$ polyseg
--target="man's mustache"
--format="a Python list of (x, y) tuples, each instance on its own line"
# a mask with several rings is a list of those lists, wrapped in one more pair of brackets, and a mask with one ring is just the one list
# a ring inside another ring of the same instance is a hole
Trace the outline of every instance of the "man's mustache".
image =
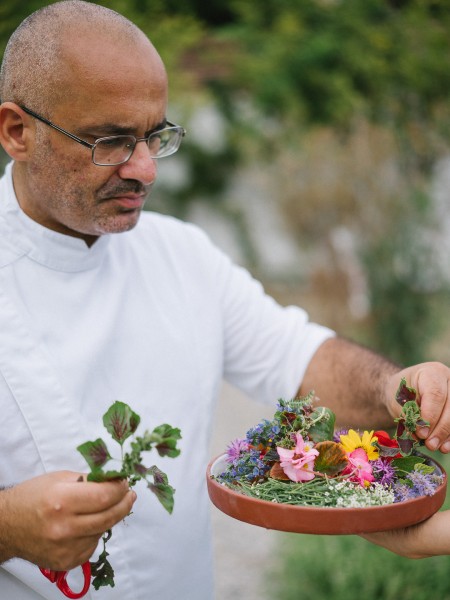
[(148, 194), (153, 184), (145, 185), (138, 181), (129, 181), (125, 181), (118, 184), (107, 184), (102, 188), (98, 191), (97, 197), (102, 200), (114, 197), (126, 195), (130, 193), (132, 194), (141, 195)]

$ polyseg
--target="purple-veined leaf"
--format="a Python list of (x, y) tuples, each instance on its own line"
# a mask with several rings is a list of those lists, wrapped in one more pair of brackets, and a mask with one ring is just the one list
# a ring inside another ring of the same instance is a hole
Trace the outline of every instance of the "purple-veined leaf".
[(155, 428), (153, 431), (153, 436), (160, 436), (160, 440), (156, 442), (155, 447), (160, 456), (167, 456), (173, 458), (177, 457), (180, 453), (180, 450), (176, 448), (177, 442), (181, 437), (180, 428), (174, 428), (167, 424), (163, 424)]
[(148, 487), (156, 496), (164, 508), (171, 514), (174, 506), (174, 497), (175, 489), (168, 484), (167, 475), (155, 466), (151, 466), (147, 471), (147, 475), (153, 475), (153, 483), (148, 481)]
[(104, 441), (100, 438), (96, 439), (98, 440), (85, 442), (76, 448), (80, 452), (87, 462), (91, 470), (99, 469), (107, 463), (111, 458), (107, 447)]
[(407, 386), (406, 381), (403, 377), (398, 388), (396, 395), (396, 401), (402, 406), (409, 401), (416, 401), (417, 393), (415, 389)]
[(135, 432), (140, 422), (140, 418), (127, 404), (117, 401), (108, 409), (103, 418), (103, 423), (106, 428), (116, 442), (123, 446), (124, 441)]
[(177, 442), (181, 437), (180, 428), (174, 428), (166, 423), (154, 428), (152, 432), (146, 431), (142, 437), (136, 437), (136, 441), (132, 443), (132, 447), (141, 451), (148, 451), (155, 448), (160, 456), (167, 456), (172, 458), (176, 457), (180, 454), (180, 450), (177, 447)]
[(146, 475), (151, 471), (141, 463), (134, 463), (133, 466), (134, 473), (138, 476), (145, 479)]

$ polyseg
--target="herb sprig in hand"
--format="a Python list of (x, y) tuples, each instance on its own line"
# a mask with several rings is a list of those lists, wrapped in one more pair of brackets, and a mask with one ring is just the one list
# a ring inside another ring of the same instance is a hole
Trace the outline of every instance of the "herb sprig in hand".
[[(142, 453), (155, 449), (161, 457), (167, 456), (173, 458), (177, 457), (181, 453), (177, 446), (177, 442), (181, 437), (180, 430), (167, 424), (160, 425), (151, 432), (147, 431), (141, 436), (134, 435), (140, 423), (140, 417), (125, 403), (116, 401), (108, 410), (103, 417), (103, 424), (114, 440), (120, 445), (121, 455), (121, 468), (116, 470), (104, 470), (105, 465), (113, 459), (105, 442), (100, 438), (94, 441), (88, 441), (80, 445), (77, 449), (85, 459), (90, 467), (90, 471), (87, 477), (88, 481), (101, 482), (126, 479), (132, 488), (141, 478), (146, 481), (148, 489), (152, 491), (165, 509), (171, 514), (174, 506), (174, 488), (169, 484), (167, 476), (155, 465), (147, 467), (142, 464)], [(102, 585), (114, 587), (114, 571), (107, 558), (106, 544), (112, 534), (110, 529), (103, 537), (103, 550), (96, 562), (90, 562), (93, 576), (92, 584), (97, 591)], [(125, 451), (123, 443), (130, 438), (130, 451)]]

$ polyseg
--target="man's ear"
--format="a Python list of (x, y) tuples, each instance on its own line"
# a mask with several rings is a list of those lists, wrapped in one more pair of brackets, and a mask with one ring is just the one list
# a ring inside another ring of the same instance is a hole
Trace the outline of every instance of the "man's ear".
[(34, 130), (30, 125), (30, 118), (17, 104), (10, 102), (4, 102), (0, 107), (0, 142), (4, 149), (11, 158), (17, 161), (26, 161), (29, 157), (29, 152), (34, 139)]

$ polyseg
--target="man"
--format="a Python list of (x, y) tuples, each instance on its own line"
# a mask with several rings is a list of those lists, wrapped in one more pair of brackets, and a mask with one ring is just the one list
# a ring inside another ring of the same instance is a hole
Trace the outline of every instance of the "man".
[[(40, 575), (36, 565), (62, 570), (76, 567), (94, 553), (102, 532), (117, 523), (107, 549), (116, 572), (116, 587), (95, 591), (91, 597), (127, 600), (159, 599), (212, 600), (213, 590), (208, 504), (204, 479), (212, 415), (222, 377), (265, 403), (312, 390), (337, 413), (342, 424), (360, 426), (389, 426), (397, 409), (393, 396), (402, 376), (419, 391), (424, 415), (431, 427), (421, 432), (430, 448), (450, 451), (449, 368), (433, 362), (401, 370), (381, 357), (335, 336), (330, 330), (311, 323), (301, 308), (280, 308), (244, 270), (234, 266), (196, 227), (152, 213), (140, 214), (156, 177), (156, 160), (177, 150), (184, 130), (167, 120), (167, 77), (159, 55), (141, 31), (117, 13), (90, 3), (71, 0), (50, 5), (27, 18), (13, 35), (4, 56), (0, 82), (0, 141), (12, 160), (0, 184), (0, 449), (0, 483), (7, 488), (0, 492), (0, 589), (4, 598), (59, 598), (59, 591)], [(101, 416), (115, 398), (130, 404), (148, 428), (166, 422), (182, 430), (181, 456), (174, 460), (160, 459), (176, 492), (174, 513), (169, 516), (144, 490), (124, 524), (136, 496), (123, 484), (77, 482), (86, 465), (75, 449), (82, 442), (102, 436)]]

